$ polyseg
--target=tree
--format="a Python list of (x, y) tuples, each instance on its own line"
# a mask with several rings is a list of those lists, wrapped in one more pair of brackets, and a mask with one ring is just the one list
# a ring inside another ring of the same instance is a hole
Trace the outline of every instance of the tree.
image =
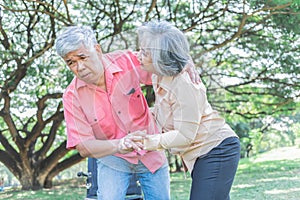
[(83, 160), (76, 152), (65, 149), (66, 138), (64, 132), (63, 109), (61, 102), (62, 92), (73, 77), (55, 53), (53, 46), (58, 32), (62, 27), (74, 24), (90, 25), (95, 31), (104, 52), (123, 48), (138, 49), (135, 28), (144, 21), (158, 19), (170, 21), (186, 33), (191, 43), (191, 54), (208, 89), (209, 98), (213, 106), (223, 114), (231, 122), (241, 118), (249, 120), (293, 112), (299, 98), (299, 27), (293, 24), (299, 24), (299, 1), (241, 1), (233, 0), (176, 1), (170, 0), (153, 1), (131, 0), (127, 1), (97, 0), (78, 1), (42, 0), (1, 0), (2, 13), (0, 19), (0, 54), (1, 58), (0, 85), (0, 161), (19, 179), (23, 189), (39, 189), (43, 187), (51, 187), (53, 177), (63, 170)]
[[(54, 75), (65, 71), (55, 67), (55, 60), (51, 61), (49, 58), (56, 36), (56, 22), (55, 13), (53, 5), (40, 2), (22, 1), (7, 1), (3, 6), (4, 12), (0, 22), (1, 42), (1, 94), (0, 98), (1, 104), (0, 140), (2, 145), (0, 152), (0, 159), (11, 172), (15, 175), (22, 185), (22, 189), (39, 189), (43, 187), (51, 187), (53, 177), (63, 170), (83, 160), (77, 153), (70, 152), (65, 148), (66, 144), (63, 127), (63, 112), (61, 100), (62, 92), (60, 85), (65, 85), (69, 77), (63, 78)], [(61, 16), (61, 21), (68, 23), (67, 19)], [(8, 16), (13, 16), (9, 19), (8, 20)]]

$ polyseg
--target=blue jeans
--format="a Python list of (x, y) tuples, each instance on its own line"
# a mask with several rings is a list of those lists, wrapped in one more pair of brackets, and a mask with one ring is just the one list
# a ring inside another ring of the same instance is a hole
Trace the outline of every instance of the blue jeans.
[(192, 185), (190, 197), (190, 200), (229, 200), (230, 198), (229, 194), (236, 172), (240, 156), (240, 146), (239, 139), (235, 137), (231, 137), (226, 139), (219, 145), (210, 151), (209, 153), (202, 157), (200, 157), (196, 160), (192, 174)]
[(127, 189), (129, 185), (132, 176), (135, 172), (141, 186), (143, 192), (143, 196), (145, 200), (170, 200), (170, 180), (168, 167), (167, 163), (164, 165), (154, 173), (152, 173), (140, 162), (137, 164), (132, 164), (121, 158), (114, 156), (108, 156), (101, 158), (97, 159), (98, 171), (98, 190), (97, 192), (98, 200), (124, 200), (126, 195)]

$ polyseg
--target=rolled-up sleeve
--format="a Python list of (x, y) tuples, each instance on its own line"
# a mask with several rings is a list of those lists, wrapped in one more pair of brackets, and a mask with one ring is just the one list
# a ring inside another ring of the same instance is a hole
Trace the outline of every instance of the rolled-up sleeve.
[(70, 88), (63, 94), (64, 115), (66, 123), (67, 133), (67, 146), (65, 146), (69, 149), (75, 148), (75, 146), (79, 144), (81, 142), (86, 140), (95, 139), (92, 128), (86, 120), (85, 121), (86, 117), (83, 112), (80, 106), (80, 104), (74, 94), (74, 89)]

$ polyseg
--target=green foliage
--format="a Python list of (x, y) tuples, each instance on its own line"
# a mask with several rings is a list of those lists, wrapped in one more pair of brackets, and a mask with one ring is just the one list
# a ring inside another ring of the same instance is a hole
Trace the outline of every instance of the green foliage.
[[(298, 0), (268, 0), (262, 1), (258, 0), (260, 1), (250, 1), (250, 6), (251, 4), (254, 8), (258, 8), (259, 6), (272, 7), (284, 5), (289, 4), (290, 6), (285, 8), (280, 12), (272, 16), (272, 19), (276, 26), (287, 32), (293, 32), (297, 34), (299, 34), (300, 29), (299, 26), (295, 26), (295, 24), (299, 24), (300, 20), (300, 1)], [(286, 13), (283, 15), (281, 14)]]
[[(242, 154), (246, 155), (250, 147), (252, 155), (274, 147), (293, 144), (299, 134), (299, 111), (300, 81), (299, 20), (299, 0), (290, 1), (286, 0), (253, 0), (245, 2), (221, 0), (223, 1), (158, 1), (154, 6), (149, 2), (132, 0), (126, 1), (98, 1), (94, 0), (84, 1), (15, 1), (3, 0), (0, 4), (3, 12), (3, 16), (0, 21), (0, 64), (1, 68), (0, 75), (0, 133), (18, 153), (28, 152), (38, 156), (38, 150), (42, 149), (54, 125), (54, 120), (46, 124), (42, 123), (48, 120), (58, 111), (63, 112), (60, 96), (73, 77), (72, 73), (66, 68), (64, 62), (55, 53), (54, 42), (57, 35), (64, 26), (74, 25), (89, 25), (94, 29), (98, 40), (104, 52), (120, 49), (127, 49), (136, 50), (138, 46), (135, 29), (144, 21), (155, 20), (167, 20), (173, 23), (187, 35), (191, 45), (191, 55), (201, 74), (203, 81), (207, 87), (207, 93), (212, 106), (222, 114), (240, 137), (242, 144)], [(12, 129), (17, 132), (21, 139), (28, 139), (34, 134), (35, 126), (42, 125), (43, 129), (38, 131), (39, 137), (31, 140), (32, 153), (21, 147), (25, 145), (16, 145)], [(65, 141), (64, 122), (55, 131), (55, 138), (46, 155), (50, 154), (61, 144)], [(153, 96), (152, 91), (145, 88), (144, 92), (153, 103)], [(8, 147), (0, 146), (0, 153), (6, 153)], [(68, 152), (64, 158), (70, 158), (74, 152)], [(4, 120), (7, 112), (11, 118)], [(39, 101), (47, 96), (45, 103)], [(41, 161), (35, 163), (43, 162), (44, 157), (40, 156)], [(42, 111), (42, 115), (38, 116), (38, 111)], [(8, 155), (14, 155), (11, 151)]]

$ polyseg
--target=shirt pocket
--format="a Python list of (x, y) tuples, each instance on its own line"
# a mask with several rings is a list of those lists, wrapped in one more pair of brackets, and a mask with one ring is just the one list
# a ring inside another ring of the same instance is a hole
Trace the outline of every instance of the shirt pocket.
[(145, 98), (140, 88), (138, 87), (135, 88), (130, 90), (135, 90), (134, 92), (128, 95), (128, 93), (126, 94), (128, 99), (128, 107), (129, 115), (130, 117), (133, 121), (142, 117), (147, 113), (147, 108), (148, 106)]
[(127, 74), (118, 79), (115, 79), (115, 84), (112, 92), (110, 96), (110, 100), (115, 114), (120, 122), (120, 126), (125, 132), (132, 131), (132, 128), (136, 125), (140, 125), (141, 121), (144, 121), (141, 123), (148, 123), (144, 117), (148, 114), (147, 109), (147, 103), (142, 91), (140, 87), (140, 83), (135, 75), (131, 73), (127, 73)]
[(110, 132), (103, 131), (108, 128), (109, 122), (108, 124), (105, 120), (105, 114), (104, 110), (100, 107), (96, 107), (98, 108), (95, 108), (95, 111), (88, 120), (89, 120), (89, 123), (92, 129), (94, 134), (97, 139), (105, 139), (109, 138), (110, 135), (106, 135)]

